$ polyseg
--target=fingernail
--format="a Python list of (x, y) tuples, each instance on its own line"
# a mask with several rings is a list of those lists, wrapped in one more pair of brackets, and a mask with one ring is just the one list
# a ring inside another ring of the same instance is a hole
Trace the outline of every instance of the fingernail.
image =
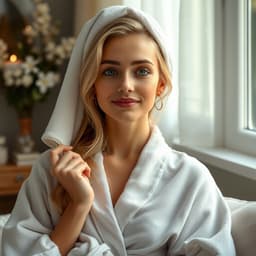
[(89, 169), (85, 169), (82, 174), (82, 175), (88, 177), (86, 178), (90, 178), (91, 174), (90, 170)]

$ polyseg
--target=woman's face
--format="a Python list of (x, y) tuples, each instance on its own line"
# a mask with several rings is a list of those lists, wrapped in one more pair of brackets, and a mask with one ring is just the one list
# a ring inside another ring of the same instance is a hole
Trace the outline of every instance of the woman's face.
[(155, 44), (150, 37), (144, 34), (132, 34), (127, 36), (115, 37), (108, 40), (103, 49), (102, 59), (95, 84), (96, 97), (100, 108), (105, 114), (107, 121), (128, 122), (148, 122), (149, 114), (154, 105), (156, 95), (160, 93), (164, 90), (164, 84), (161, 79), (158, 64), (156, 51), (157, 49)]

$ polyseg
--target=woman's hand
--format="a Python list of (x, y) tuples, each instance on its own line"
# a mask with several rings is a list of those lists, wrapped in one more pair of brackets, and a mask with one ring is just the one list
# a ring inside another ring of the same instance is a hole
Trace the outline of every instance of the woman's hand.
[(60, 145), (51, 151), (52, 175), (57, 178), (58, 181), (71, 198), (67, 206), (61, 215), (57, 224), (54, 228), (50, 235), (51, 240), (58, 246), (61, 255), (67, 255), (70, 250), (74, 245), (83, 227), (93, 202), (94, 196), (94, 192), (89, 182), (89, 179), (91, 170), (87, 163), (82, 158), (80, 155), (72, 151), (72, 147), (63, 145)]
[(75, 205), (87, 206), (92, 204), (94, 197), (94, 193), (89, 181), (90, 174), (91, 170), (87, 163), (83, 159), (79, 154), (72, 151), (72, 147), (63, 145), (60, 145), (51, 151), (52, 175), (56, 177), (59, 183), (61, 184), (68, 194), (72, 203)]

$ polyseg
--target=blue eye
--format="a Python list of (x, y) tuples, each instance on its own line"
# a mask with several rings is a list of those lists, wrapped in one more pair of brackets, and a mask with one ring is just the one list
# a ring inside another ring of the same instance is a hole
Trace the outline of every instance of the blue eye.
[(142, 69), (138, 69), (136, 72), (136, 75), (141, 76), (146, 76), (150, 74), (150, 71), (146, 68), (140, 68)]
[(107, 69), (103, 71), (103, 75), (106, 76), (110, 77), (117, 76), (118, 72), (114, 69)]

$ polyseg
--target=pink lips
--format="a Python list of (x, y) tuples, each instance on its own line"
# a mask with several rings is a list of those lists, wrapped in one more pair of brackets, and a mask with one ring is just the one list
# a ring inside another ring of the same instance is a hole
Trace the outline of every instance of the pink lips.
[(131, 98), (118, 98), (120, 99), (114, 100), (111, 102), (114, 103), (116, 105), (120, 107), (130, 107), (134, 105), (139, 102), (138, 100)]

